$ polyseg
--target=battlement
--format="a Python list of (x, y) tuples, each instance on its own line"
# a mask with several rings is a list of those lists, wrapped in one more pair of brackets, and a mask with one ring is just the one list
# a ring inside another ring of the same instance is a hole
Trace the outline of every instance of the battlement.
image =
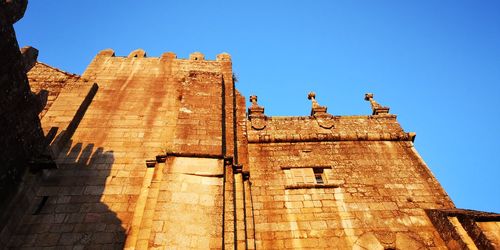
[(166, 52), (158, 57), (148, 57), (146, 52), (141, 49), (134, 50), (127, 56), (117, 56), (113, 49), (105, 49), (98, 53), (82, 76), (85, 78), (94, 79), (98, 75), (101, 77), (122, 77), (129, 76), (132, 71), (134, 75), (145, 77), (167, 75), (184, 75), (188, 72), (192, 71), (211, 72), (223, 73), (228, 78), (232, 78), (232, 67), (231, 56), (227, 53), (222, 53), (217, 55), (215, 60), (206, 60), (204, 55), (198, 51), (190, 54), (189, 58), (177, 58), (176, 54), (172, 52)]
[(166, 52), (162, 54), (158, 57), (148, 57), (144, 50), (140, 48), (130, 52), (128, 56), (116, 56), (114, 49), (105, 49), (100, 51), (96, 56), (103, 57), (110, 57), (133, 58), (154, 58), (162, 60), (180, 60), (203, 61), (222, 61), (227, 62), (231, 61), (231, 57), (229, 53), (224, 52), (217, 55), (215, 60), (206, 60), (204, 54), (200, 52), (194, 52), (190, 54), (188, 58), (184, 59), (185, 58), (177, 58), (177, 55), (173, 52)]

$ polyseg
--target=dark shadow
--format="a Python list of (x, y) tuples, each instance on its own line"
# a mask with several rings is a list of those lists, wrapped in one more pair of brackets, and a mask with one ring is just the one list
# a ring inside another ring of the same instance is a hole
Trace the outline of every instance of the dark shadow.
[[(26, 73), (27, 68), (25, 58), (19, 49), (13, 25), (23, 16), (26, 8), (27, 1), (0, 1), (0, 132), (0, 248), (4, 247), (12, 231), (21, 215), (21, 211), (27, 207), (28, 203), (23, 195), (27, 185), (25, 181), (30, 158), (35, 157), (42, 151), (41, 143), (43, 139), (43, 133), (38, 116), (38, 110), (35, 105), (37, 98), (31, 92)], [(29, 50), (31, 61), (36, 60), (35, 50)]]
[(52, 147), (55, 148), (55, 152), (59, 152), (59, 148), (63, 146), (69, 144), (67, 143), (73, 135), (84, 116), (86, 111), (90, 105), (92, 101), (98, 90), (98, 86), (95, 82), (90, 89), (82, 103), (79, 107), (70, 123), (68, 124), (67, 128), (60, 133), (54, 140), (52, 143)]
[(38, 92), (39, 93), (34, 94), (36, 99), (36, 105), (38, 114), (39, 112), (40, 114), (47, 105), (48, 101), (49, 91), (44, 89), (43, 89)]
[(105, 189), (106, 183), (109, 179), (114, 159), (113, 151), (107, 151), (100, 147), (96, 147), (92, 144), (73, 143), (70, 139), (56, 160), (59, 169), (50, 170), (45, 174), (32, 205), (14, 234), (9, 244), (9, 249), (27, 249), (49, 247), (54, 247), (58, 249), (123, 249), (126, 234), (121, 221), (117, 216), (103, 201), (117, 199), (119, 195), (105, 195)]

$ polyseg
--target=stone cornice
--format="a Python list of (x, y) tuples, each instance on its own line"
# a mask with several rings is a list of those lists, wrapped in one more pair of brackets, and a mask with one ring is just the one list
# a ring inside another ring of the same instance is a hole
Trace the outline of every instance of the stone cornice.
[(410, 132), (408, 133), (332, 133), (326, 134), (328, 133), (320, 134), (322, 133), (310, 134), (292, 134), (258, 135), (248, 135), (248, 143), (283, 143), (288, 142), (292, 143), (297, 142), (311, 142), (334, 141), (414, 141), (415, 137), (415, 133)]

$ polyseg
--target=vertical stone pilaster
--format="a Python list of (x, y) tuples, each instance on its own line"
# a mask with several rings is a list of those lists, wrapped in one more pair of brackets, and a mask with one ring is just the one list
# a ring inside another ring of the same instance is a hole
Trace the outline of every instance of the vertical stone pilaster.
[(151, 228), (146, 226), (147, 222), (152, 219), (150, 215), (156, 204), (155, 193), (157, 196), (158, 182), (159, 178), (161, 182), (161, 171), (164, 164), (162, 163), (157, 165), (154, 163), (149, 163), (143, 181), (135, 207), (132, 221), (127, 233), (128, 234), (124, 249), (130, 250), (135, 249), (146, 249), (148, 245), (148, 241)]

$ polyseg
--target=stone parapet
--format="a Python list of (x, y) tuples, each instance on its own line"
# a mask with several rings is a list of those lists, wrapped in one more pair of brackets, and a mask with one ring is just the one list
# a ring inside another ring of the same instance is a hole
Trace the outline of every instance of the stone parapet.
[(173, 72), (185, 72), (194, 71), (213, 72), (228, 73), (232, 78), (232, 69), (231, 56), (226, 53), (222, 53), (216, 56), (216, 60), (206, 60), (204, 55), (199, 52), (192, 53), (188, 59), (178, 58), (175, 53), (171, 52), (164, 53), (159, 57), (146, 57), (146, 52), (141, 49), (134, 50), (127, 56), (116, 56), (112, 49), (106, 49), (99, 52), (87, 69), (83, 75), (84, 78), (94, 78), (97, 74), (101, 77), (107, 73), (112, 74), (113, 77), (125, 76), (129, 74), (131, 68), (141, 69), (152, 75), (156, 75), (169, 74)]
[(319, 117), (308, 116), (298, 117), (264, 117), (259, 120), (259, 127), (253, 126), (253, 121), (247, 125), (248, 139), (249, 143), (276, 142), (324, 141), (413, 141), (415, 137), (415, 133), (406, 133), (401, 127), (396, 119), (396, 115), (385, 114), (383, 115), (357, 116), (341, 116)]

